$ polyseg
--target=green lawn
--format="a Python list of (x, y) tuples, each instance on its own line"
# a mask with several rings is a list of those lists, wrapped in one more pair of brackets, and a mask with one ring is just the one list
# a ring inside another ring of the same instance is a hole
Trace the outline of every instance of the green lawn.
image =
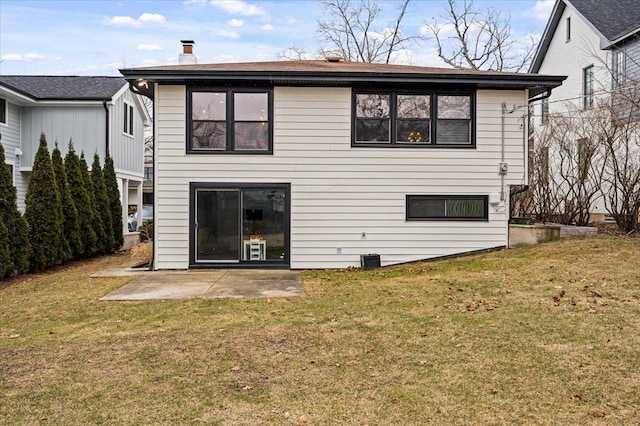
[(128, 282), (131, 278), (89, 279), (92, 272), (122, 264), (123, 256), (113, 256), (70, 265), (49, 273), (25, 276), (0, 285), (0, 424), (372, 424), (555, 424), (638, 424), (640, 413), (640, 238), (604, 237), (571, 240), (444, 261), (413, 264), (370, 271), (313, 271), (304, 273), (305, 298), (231, 299), (124, 302), (98, 302), (98, 298)]

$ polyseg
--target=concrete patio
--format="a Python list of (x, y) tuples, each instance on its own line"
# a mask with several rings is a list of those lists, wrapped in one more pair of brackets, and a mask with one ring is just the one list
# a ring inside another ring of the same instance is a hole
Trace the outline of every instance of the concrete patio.
[(93, 277), (141, 275), (127, 284), (101, 298), (100, 301), (157, 300), (194, 298), (286, 297), (303, 296), (304, 292), (300, 272), (285, 270), (209, 270), (201, 271), (197, 270), (181, 271), (135, 271), (128, 269), (114, 270), (97, 272)]

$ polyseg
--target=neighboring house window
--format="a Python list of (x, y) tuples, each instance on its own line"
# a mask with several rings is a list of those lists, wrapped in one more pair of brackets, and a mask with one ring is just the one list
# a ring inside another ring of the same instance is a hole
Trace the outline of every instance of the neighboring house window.
[(436, 146), (453, 147), (471, 147), (475, 146), (473, 112), (474, 98), (472, 94), (451, 94), (384, 92), (354, 92), (353, 105), (353, 146), (432, 147)]
[(583, 69), (583, 95), (584, 93), (583, 101), (583, 108), (586, 109), (592, 108), (594, 103), (594, 69), (593, 65), (592, 65)]
[(410, 221), (433, 220), (467, 220), (488, 221), (488, 196), (484, 195), (406, 195), (406, 220)]
[(148, 167), (148, 166), (144, 168), (144, 179), (147, 180), (153, 179), (153, 167)]
[(569, 42), (571, 39), (571, 17), (567, 17), (566, 20), (566, 42)]
[(12, 180), (12, 183), (15, 187), (15, 180), (14, 169), (14, 165), (7, 162), (6, 161), (7, 166), (9, 169)]
[(619, 50), (614, 52), (613, 57), (613, 86), (617, 87), (625, 83), (626, 75), (626, 55), (624, 50)]
[(0, 98), (0, 124), (7, 124), (7, 101), (4, 99)]
[(549, 100), (548, 98), (544, 98), (541, 102), (541, 122), (544, 124), (548, 122), (549, 114)]
[(131, 136), (133, 136), (134, 110), (133, 106), (125, 102), (124, 105), (123, 129), (124, 134)]
[(217, 153), (221, 152), (266, 153), (272, 153), (272, 90), (213, 89), (209, 91), (193, 90), (188, 91), (189, 102), (188, 137), (187, 151), (191, 153)]

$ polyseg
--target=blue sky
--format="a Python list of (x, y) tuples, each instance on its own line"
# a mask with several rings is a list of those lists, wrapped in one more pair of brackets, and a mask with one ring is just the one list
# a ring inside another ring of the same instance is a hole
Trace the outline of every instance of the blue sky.
[[(295, 0), (258, 0), (110, 1), (70, 1), (0, 0), (0, 74), (79, 75), (119, 75), (118, 68), (175, 64), (181, 49), (180, 39), (195, 39), (194, 51), (200, 63), (260, 61), (277, 60), (280, 53), (293, 44), (316, 53), (320, 47), (316, 40), (316, 22), (322, 14), (322, 8), (317, 1)], [(517, 38), (531, 34), (540, 37), (553, 5), (553, 0), (495, 0), (475, 2), (480, 9), (491, 7), (511, 16), (513, 31)], [(413, 0), (406, 21), (406, 32), (416, 34), (424, 24), (443, 21), (440, 17), (444, 14), (445, 0)], [(397, 63), (432, 66), (442, 66), (435, 54), (433, 44), (428, 41), (407, 51)], [(398, 0), (378, 0), (389, 19), (399, 5)]]

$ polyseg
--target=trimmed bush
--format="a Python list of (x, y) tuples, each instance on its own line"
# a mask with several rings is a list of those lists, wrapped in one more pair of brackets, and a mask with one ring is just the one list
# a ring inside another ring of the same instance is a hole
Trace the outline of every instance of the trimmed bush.
[(8, 245), (10, 256), (5, 266), (5, 274), (0, 274), (0, 278), (16, 273), (23, 273), (28, 271), (31, 252), (31, 247), (29, 241), (29, 232), (27, 223), (17, 206), (17, 191), (13, 184), (13, 179), (9, 168), (5, 161), (4, 149), (0, 143), (0, 219), (6, 228), (7, 232)]
[(69, 142), (69, 149), (64, 162), (69, 188), (78, 216), (78, 222), (81, 236), (82, 248), (81, 252), (83, 256), (91, 256), (97, 252), (97, 237), (92, 224), (92, 218), (93, 216), (91, 203), (87, 189), (83, 177), (80, 160), (73, 147), (72, 142)]
[(96, 213), (98, 218), (101, 222), (104, 230), (104, 252), (115, 252), (115, 245), (112, 220), (109, 201), (99, 157), (96, 153), (92, 164), (91, 177), (94, 191), (96, 206)]
[(45, 135), (41, 134), (39, 147), (34, 162), (26, 193), (26, 202), (25, 217), (29, 226), (29, 239), (32, 247), (31, 268), (35, 271), (41, 271), (62, 261), (64, 254), (62, 246), (62, 210), (54, 171), (48, 149)]
[(112, 223), (112, 227), (114, 238), (114, 251), (119, 249), (124, 245), (123, 230), (123, 218), (121, 197), (116, 176), (112, 157), (108, 154), (106, 155), (103, 172), (107, 196), (109, 203), (109, 208), (111, 213)]
[(81, 152), (80, 159), (80, 167), (85, 185), (87, 190), (91, 213), (91, 223), (97, 238), (96, 241), (96, 253), (105, 253), (105, 233), (97, 208), (95, 191), (86, 160), (83, 152)]
[(52, 155), (52, 161), (57, 183), (58, 190), (60, 194), (62, 208), (63, 222), (63, 236), (65, 244), (68, 248), (69, 255), (68, 259), (81, 257), (82, 253), (82, 243), (78, 219), (78, 214), (69, 188), (66, 170), (63, 161), (57, 142), (56, 143)]
[(6, 227), (3, 222), (0, 216), (0, 280), (4, 277), (9, 275), (11, 271), (13, 262), (12, 261), (9, 246), (8, 232)]

